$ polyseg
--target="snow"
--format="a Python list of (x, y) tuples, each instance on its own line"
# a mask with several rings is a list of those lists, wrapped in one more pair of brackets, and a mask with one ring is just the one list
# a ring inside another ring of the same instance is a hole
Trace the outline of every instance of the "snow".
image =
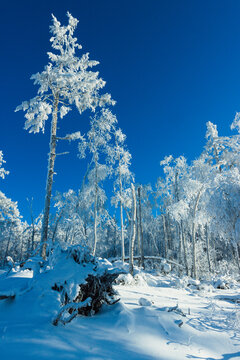
[(152, 304), (152, 302), (145, 298), (141, 297), (140, 299), (139, 297), (138, 304), (141, 306), (151, 306)]
[[(27, 360), (33, 359), (38, 360), (59, 358), (60, 359), (102, 359), (106, 360), (131, 359), (141, 360), (146, 359), (176, 360), (191, 359), (219, 360), (224, 359), (240, 359), (240, 284), (236, 283), (229, 289), (224, 290), (200, 286), (200, 291), (189, 287), (179, 287), (180, 282), (170, 275), (156, 275), (144, 273), (139, 273), (134, 277), (141, 278), (142, 282), (132, 281), (116, 287), (121, 297), (121, 301), (113, 306), (104, 306), (99, 313), (91, 317), (78, 317), (69, 324), (54, 327), (51, 322), (57, 307), (57, 291), (55, 301), (51, 291), (46, 292), (39, 286), (34, 286), (31, 291), (26, 291), (12, 299), (0, 300), (0, 346), (1, 360), (17, 358)], [(32, 273), (29, 269), (16, 273), (12, 272), (11, 276), (1, 275), (0, 289), (7, 285), (9, 290), (14, 288), (16, 293), (15, 281), (21, 290), (28, 288)], [(46, 281), (51, 279), (50, 272)], [(62, 271), (67, 272), (66, 267)]]

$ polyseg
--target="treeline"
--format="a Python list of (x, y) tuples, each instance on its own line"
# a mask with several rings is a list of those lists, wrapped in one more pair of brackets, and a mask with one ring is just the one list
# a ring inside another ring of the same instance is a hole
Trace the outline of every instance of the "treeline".
[[(16, 110), (24, 110), (26, 119), (25, 129), (32, 133), (44, 132), (45, 124), (51, 114), (51, 124), (49, 161), (44, 211), (38, 217), (34, 217), (34, 204), (29, 202), (31, 223), (23, 222), (16, 204), (0, 191), (0, 261), (3, 266), (8, 255), (20, 263), (38, 252), (45, 260), (54, 246), (66, 247), (70, 245), (82, 243), (86, 244), (91, 248), (94, 255), (106, 257), (119, 257), (124, 261), (126, 256), (130, 256), (130, 271), (132, 270), (133, 256), (137, 254), (140, 258), (140, 265), (144, 266), (144, 256), (160, 256), (179, 263), (183, 272), (196, 278), (217, 272), (222, 272), (240, 270), (239, 256), (240, 214), (240, 187), (239, 160), (240, 138), (238, 134), (227, 137), (219, 136), (216, 125), (207, 122), (206, 144), (199, 158), (190, 163), (182, 156), (175, 159), (170, 155), (160, 162), (165, 176), (158, 178), (155, 185), (143, 185), (136, 182), (130, 169), (131, 157), (126, 145), (126, 136), (118, 126), (117, 118), (108, 107), (115, 104), (109, 95), (99, 93), (105, 84), (98, 73), (91, 70), (98, 62), (89, 60), (89, 55), (85, 54), (78, 58), (75, 53), (82, 47), (73, 36), (78, 21), (68, 13), (68, 25), (63, 27), (53, 15), (53, 24), (50, 28), (52, 48), (59, 54), (49, 53), (49, 63), (42, 72), (31, 77), (39, 87), (37, 96), (28, 101), (24, 101)], [(52, 187), (57, 144), (61, 140), (78, 141), (78, 157), (87, 159), (88, 165), (79, 190), (52, 195)], [(94, 112), (94, 116), (90, 117), (89, 131), (83, 135), (79, 132), (62, 136), (58, 136), (58, 121), (65, 117), (74, 106), (81, 113), (88, 109)], [(0, 151), (0, 177), (4, 178), (8, 173), (4, 168), (3, 155)], [(231, 128), (240, 129), (240, 116), (237, 114)]]
[[(96, 155), (96, 144), (103, 136), (97, 137), (97, 127), (103, 125), (103, 113), (100, 117), (96, 116), (91, 120), (91, 127), (84, 141), (78, 144), (82, 155), (87, 149), (88, 138), (91, 142), (92, 150), (88, 152), (89, 164), (80, 189), (76, 191), (70, 190), (64, 194), (59, 193), (53, 198), (54, 210), (50, 217), (48, 236), (48, 251), (57, 244), (66, 247), (70, 245), (82, 243), (89, 245), (97, 256), (108, 257), (120, 257), (129, 256), (129, 249), (133, 248), (133, 254), (141, 256), (159, 256), (176, 261), (184, 266), (184, 272), (195, 277), (217, 272), (240, 269), (239, 260), (239, 234), (240, 184), (239, 161), (240, 135), (234, 135), (227, 137), (219, 137), (216, 126), (207, 122), (206, 144), (201, 156), (189, 165), (183, 155), (175, 159), (170, 155), (160, 162), (165, 175), (157, 180), (155, 186), (134, 184), (134, 175), (129, 171), (130, 155), (124, 143), (126, 137), (114, 125)], [(22, 261), (30, 256), (39, 246), (41, 238), (42, 213), (35, 219), (29, 203), (32, 221), (30, 225), (22, 221), (16, 204), (0, 192), (1, 239), (0, 253), (2, 265), (7, 255), (11, 256), (17, 261)], [(111, 199), (107, 199), (104, 182), (108, 179), (113, 185), (113, 193)], [(232, 126), (238, 127), (237, 116)], [(109, 207), (110, 201), (115, 207)], [(123, 226), (121, 229), (121, 213)], [(107, 117), (111, 116), (108, 110)], [(4, 174), (2, 167), (0, 172)]]

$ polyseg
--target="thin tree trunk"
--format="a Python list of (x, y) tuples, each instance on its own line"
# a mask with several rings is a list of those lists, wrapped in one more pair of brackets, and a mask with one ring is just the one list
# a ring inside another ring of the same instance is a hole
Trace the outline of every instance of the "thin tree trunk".
[(193, 278), (197, 279), (197, 275), (196, 258), (196, 245), (195, 232), (196, 226), (195, 221), (196, 213), (197, 211), (200, 198), (203, 187), (201, 187), (197, 195), (196, 200), (194, 206), (193, 213), (192, 230), (192, 254), (193, 268), (193, 272), (192, 274)]
[(171, 221), (170, 216), (167, 212), (166, 221), (166, 229), (168, 240), (168, 249), (173, 250), (173, 236), (171, 228)]
[(60, 213), (55, 223), (55, 227), (54, 228), (52, 238), (52, 244), (54, 243), (56, 234), (57, 232), (58, 225), (63, 215), (64, 207), (60, 212)]
[(181, 265), (182, 261), (183, 255), (182, 257), (183, 249), (183, 241), (182, 236), (181, 227), (179, 223), (177, 223), (176, 228), (177, 238), (179, 238), (178, 249), (178, 261)]
[[(160, 256), (160, 251), (158, 247), (157, 243), (154, 236), (152, 232), (150, 232), (152, 241), (151, 244), (152, 242), (152, 254), (156, 253), (154, 252), (156, 251), (159, 256)], [(155, 250), (154, 249), (155, 247)]]
[(122, 262), (126, 261), (125, 260), (125, 253), (124, 236), (124, 232), (123, 215), (123, 210), (122, 193), (122, 184), (121, 173), (119, 169), (119, 182), (120, 200), (120, 212), (121, 230), (121, 248)]
[(84, 223), (83, 228), (84, 226), (84, 233), (85, 241), (87, 244), (87, 220), (85, 215), (84, 218)]
[(139, 256), (141, 251), (140, 234), (140, 230), (139, 227), (140, 229), (139, 220), (139, 208), (137, 205), (136, 218), (136, 235), (137, 237), (138, 251)]
[[(23, 256), (23, 242), (24, 238), (22, 235), (21, 243), (21, 247), (19, 261), (22, 262)], [(28, 244), (29, 246), (29, 241), (31, 240), (28, 240)], [(28, 257), (28, 251), (27, 253), (27, 259)]]
[(35, 234), (36, 233), (34, 224), (32, 224), (32, 228), (31, 243), (31, 248), (29, 256), (33, 253), (34, 248), (34, 244)]
[(209, 241), (208, 227), (206, 224), (206, 230), (205, 228), (206, 234), (206, 241), (207, 255), (208, 265), (210, 274), (212, 273), (211, 262), (210, 260)]
[(167, 260), (168, 254), (168, 238), (166, 228), (166, 223), (165, 216), (163, 213), (162, 217), (163, 221), (164, 239), (164, 256)]
[(139, 211), (139, 226), (140, 244), (140, 256), (141, 258), (140, 263), (140, 267), (141, 265), (144, 269), (144, 257), (143, 240), (143, 234), (142, 221), (142, 217), (141, 200), (141, 189), (142, 188), (138, 187), (138, 193)]
[(114, 217), (114, 224), (115, 222), (114, 231), (114, 246), (113, 250), (114, 249), (113, 251), (114, 255), (112, 256), (116, 257), (117, 255), (116, 244), (117, 246), (117, 230), (116, 221)]
[(58, 107), (59, 97), (57, 93), (54, 100), (54, 109), (52, 119), (51, 130), (50, 147), (49, 160), (46, 189), (45, 202), (43, 221), (42, 227), (41, 244), (41, 256), (46, 260), (46, 253), (48, 234), (49, 217), (52, 189), (54, 171), (54, 167), (56, 155), (56, 137), (57, 129), (58, 111)]
[(184, 260), (187, 277), (189, 274), (189, 270), (187, 258), (187, 249), (186, 240), (183, 224), (182, 219), (181, 222), (181, 226), (182, 240), (183, 248)]
[(32, 204), (33, 199), (31, 199), (31, 204), (29, 201), (30, 213), (31, 220), (32, 226), (31, 243), (31, 249), (30, 251), (30, 246), (28, 246), (27, 257), (28, 259), (33, 252), (34, 248), (35, 229), (34, 220), (34, 218)]
[(133, 263), (134, 249), (134, 245), (136, 234), (136, 197), (135, 188), (133, 184), (131, 184), (132, 196), (132, 226), (131, 237), (129, 245), (129, 271), (132, 276), (133, 274)]
[(240, 272), (240, 263), (239, 254), (237, 241), (238, 237), (237, 238), (236, 224), (238, 217), (238, 215), (235, 219), (233, 227), (234, 233), (234, 240), (235, 240), (233, 244), (233, 246), (235, 257), (239, 272)]
[(240, 271), (240, 255), (238, 246), (236, 243), (236, 250), (237, 262), (239, 273)]
[(69, 226), (66, 231), (65, 234), (65, 239), (64, 240), (66, 244), (68, 242), (69, 234), (71, 229), (70, 226)]
[(94, 242), (93, 251), (93, 255), (94, 257), (96, 252), (97, 238), (97, 211), (98, 193), (98, 181), (97, 166), (97, 162), (95, 159), (95, 190), (94, 207)]
[[(181, 229), (181, 225), (178, 223), (176, 223), (176, 235), (177, 239), (179, 239), (177, 244), (175, 245), (178, 245), (178, 253), (177, 257), (179, 264), (182, 264), (183, 262), (183, 242)], [(179, 267), (178, 271), (178, 275), (181, 276), (181, 270)]]
[(5, 252), (4, 260), (4, 264), (6, 262), (6, 258), (8, 255), (9, 247), (11, 239), (12, 233), (12, 229), (10, 224), (10, 232), (8, 238), (7, 244)]
[(213, 244), (214, 256), (214, 266), (216, 272), (217, 266), (217, 258), (216, 245), (214, 237), (213, 239), (213, 235), (211, 232), (211, 243)]
[(233, 253), (238, 267), (239, 273), (240, 271), (240, 262), (238, 248), (237, 244), (234, 242), (232, 246), (233, 250)]

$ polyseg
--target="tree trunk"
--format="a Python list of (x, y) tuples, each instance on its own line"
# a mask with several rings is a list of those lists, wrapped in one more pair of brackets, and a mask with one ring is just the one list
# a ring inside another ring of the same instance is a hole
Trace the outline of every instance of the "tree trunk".
[(239, 253), (237, 243), (234, 242), (233, 245), (233, 251), (236, 262), (236, 263), (238, 267), (239, 273), (240, 271), (240, 264)]
[(141, 201), (141, 189), (142, 188), (138, 187), (138, 193), (139, 211), (139, 227), (140, 245), (140, 259), (141, 257), (140, 263), (140, 267), (141, 265), (144, 269), (144, 258), (143, 241), (143, 235), (142, 222), (142, 218)]
[(233, 227), (234, 233), (234, 239), (233, 246), (235, 257), (239, 272), (240, 272), (240, 261), (238, 247), (238, 237), (236, 229), (236, 224), (238, 217), (238, 215), (235, 219)]
[(6, 261), (6, 257), (8, 256), (9, 248), (10, 243), (12, 234), (12, 230), (10, 228), (10, 233), (9, 234), (6, 248), (5, 253), (4, 260), (4, 264)]
[(93, 255), (94, 257), (96, 252), (97, 238), (97, 211), (98, 193), (98, 180), (97, 167), (97, 163), (95, 159), (95, 190), (94, 207), (94, 242), (93, 251)]
[(208, 264), (210, 275), (212, 271), (211, 266), (210, 256), (209, 247), (209, 238), (208, 231), (208, 227), (206, 224), (206, 231), (205, 229), (206, 233), (206, 240), (207, 256)]
[(49, 157), (48, 170), (46, 188), (45, 203), (43, 221), (42, 227), (41, 244), (41, 255), (43, 259), (46, 259), (46, 253), (48, 234), (49, 217), (52, 189), (54, 171), (54, 167), (56, 155), (56, 137), (57, 129), (58, 111), (58, 107), (59, 97), (57, 93), (54, 98), (54, 108), (53, 112), (51, 128), (50, 149)]
[(28, 259), (30, 257), (33, 252), (34, 248), (35, 229), (34, 220), (33, 210), (32, 205), (33, 200), (32, 198), (31, 203), (29, 201), (30, 210), (30, 214), (32, 226), (31, 243), (31, 250), (29, 245), (28, 247), (27, 256)]
[(134, 245), (136, 234), (136, 197), (135, 188), (133, 184), (131, 184), (132, 196), (132, 225), (131, 238), (129, 244), (129, 271), (132, 276), (133, 274), (133, 261), (134, 249)]
[(240, 274), (240, 252), (239, 251), (238, 244), (236, 244), (236, 249), (237, 263), (239, 272)]
[(183, 247), (184, 259), (185, 267), (187, 276), (189, 276), (189, 270), (187, 258), (187, 249), (186, 240), (183, 224), (182, 220), (181, 222), (181, 226), (182, 240)]
[(165, 216), (163, 213), (162, 217), (163, 221), (164, 239), (164, 256), (167, 260), (168, 254), (168, 238), (166, 228), (166, 223)]
[(121, 173), (119, 169), (119, 182), (120, 200), (120, 211), (121, 229), (121, 248), (122, 262), (126, 261), (125, 260), (125, 253), (124, 236), (124, 232), (123, 215), (123, 210), (122, 193), (122, 184)]
[(193, 213), (192, 230), (192, 263), (193, 261), (192, 268), (193, 266), (192, 274), (193, 278), (197, 279), (197, 275), (196, 258), (196, 245), (195, 232), (196, 226), (195, 221), (196, 213), (197, 211), (200, 198), (203, 187), (201, 187), (197, 195), (196, 200), (194, 206)]
[(54, 243), (56, 234), (57, 233), (58, 225), (62, 217), (63, 213), (63, 208), (60, 212), (60, 213), (56, 221), (55, 220), (55, 224), (52, 236), (52, 244)]
[(140, 236), (140, 232), (139, 217), (139, 208), (137, 205), (136, 218), (136, 233), (138, 248), (138, 253), (140, 256), (141, 249)]
[(178, 261), (180, 264), (184, 261), (182, 261), (183, 257), (182, 255), (183, 251), (183, 241), (182, 236), (181, 227), (179, 223), (177, 223), (176, 226), (176, 235), (179, 240), (178, 247)]

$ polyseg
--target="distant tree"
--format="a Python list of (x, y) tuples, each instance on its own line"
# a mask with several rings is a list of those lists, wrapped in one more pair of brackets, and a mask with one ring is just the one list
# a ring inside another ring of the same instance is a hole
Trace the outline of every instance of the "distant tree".
[(136, 194), (135, 187), (132, 182), (131, 186), (132, 196), (132, 207), (131, 226), (131, 237), (129, 243), (129, 271), (132, 276), (133, 274), (133, 264), (134, 250), (134, 246), (136, 234), (136, 208), (137, 210)]
[[(80, 157), (85, 157), (85, 150), (88, 150), (91, 156), (90, 161), (92, 168), (88, 175), (89, 185), (92, 184), (93, 188), (94, 210), (94, 235), (93, 254), (95, 257), (98, 236), (97, 235), (98, 218), (99, 202), (103, 204), (104, 194), (104, 190), (100, 187), (100, 183), (108, 177), (110, 170), (105, 161), (101, 164), (101, 158), (108, 153), (108, 150), (114, 129), (117, 122), (116, 116), (113, 115), (109, 109), (102, 109), (101, 113), (96, 115), (91, 118), (91, 125), (90, 129), (86, 135), (86, 139), (80, 142), (79, 145)], [(101, 201), (99, 201), (101, 197)]]
[(112, 203), (117, 207), (119, 203), (120, 209), (121, 235), (121, 252), (122, 260), (124, 263), (125, 255), (124, 232), (124, 225), (123, 208), (131, 208), (132, 202), (132, 197), (131, 193), (130, 184), (134, 179), (133, 173), (131, 172), (129, 168), (131, 164), (131, 155), (127, 149), (125, 142), (126, 140), (126, 136), (121, 129), (116, 129), (114, 133), (115, 143), (112, 147), (108, 149), (108, 160), (110, 164), (112, 164), (115, 177), (114, 188), (114, 195), (112, 199)]
[[(21, 216), (18, 208), (18, 204), (10, 199), (0, 190), (0, 247), (1, 259), (3, 263), (9, 254), (10, 248), (10, 243), (16, 240), (16, 244), (15, 245), (20, 243), (19, 238), (22, 231)], [(6, 163), (3, 159), (3, 154), (0, 150), (0, 178), (4, 179), (6, 175), (10, 173), (3, 168), (3, 163)]]
[[(35, 133), (40, 131), (44, 132), (46, 121), (51, 113), (52, 115), (49, 158), (45, 202), (41, 241), (41, 254), (44, 259), (46, 256), (46, 251), (48, 232), (49, 217), (52, 189), (57, 140), (61, 139), (57, 137), (57, 131), (58, 117), (63, 118), (72, 108), (75, 105), (80, 114), (87, 109), (95, 111), (96, 107), (114, 103), (109, 94), (100, 95), (98, 91), (105, 86), (105, 82), (98, 76), (98, 72), (87, 70), (98, 64), (98, 62), (89, 60), (89, 53), (83, 54), (80, 58), (76, 56), (76, 51), (82, 48), (77, 42), (77, 40), (73, 35), (78, 22), (70, 13), (67, 13), (68, 21), (68, 26), (62, 26), (58, 20), (53, 15), (53, 25), (50, 27), (52, 48), (58, 52), (58, 55), (51, 52), (48, 53), (50, 62), (41, 73), (37, 73), (31, 77), (39, 88), (37, 96), (28, 101), (24, 101), (21, 105), (16, 108), (16, 111), (21, 110), (26, 111), (25, 118), (27, 119), (25, 123), (25, 129)], [(72, 134), (62, 139), (74, 140), (81, 137), (80, 133)]]

